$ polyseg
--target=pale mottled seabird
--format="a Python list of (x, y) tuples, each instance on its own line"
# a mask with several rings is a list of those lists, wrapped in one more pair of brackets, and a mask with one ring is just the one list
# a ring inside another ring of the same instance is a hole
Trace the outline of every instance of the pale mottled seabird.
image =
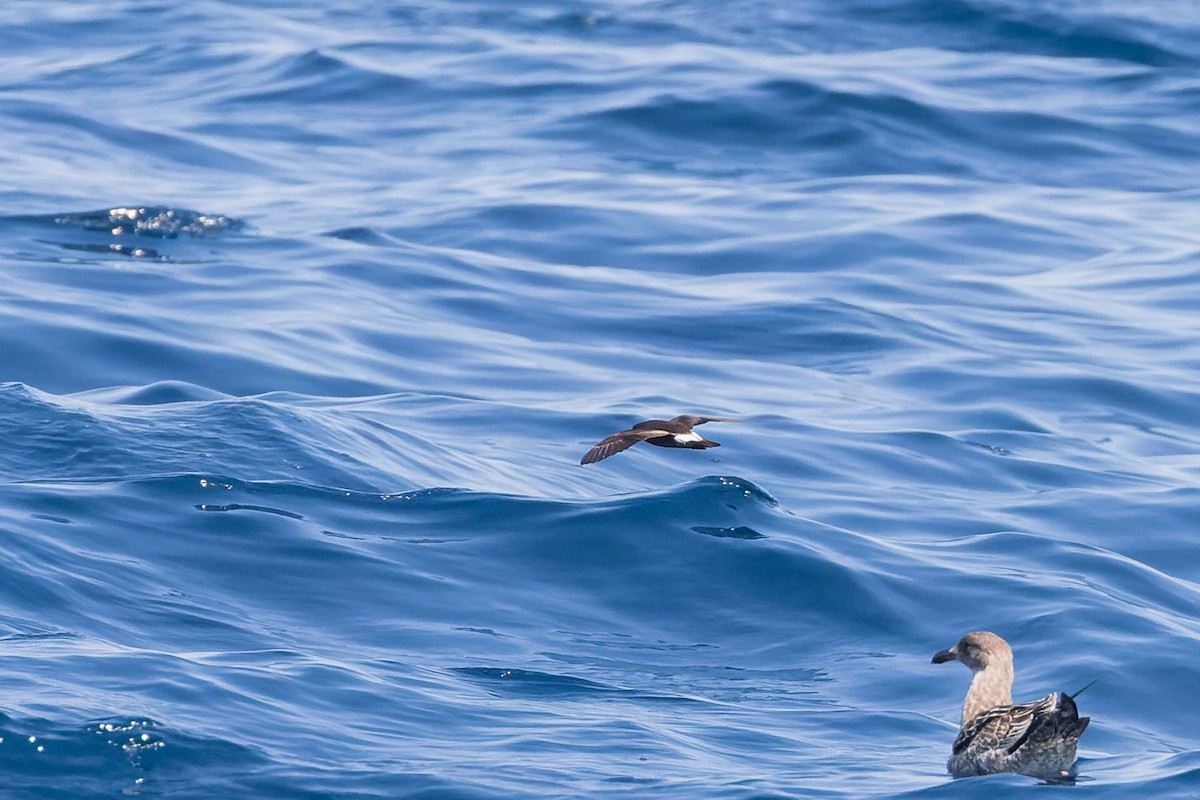
[(593, 446), (583, 457), (580, 463), (586, 465), (599, 461), (624, 450), (639, 442), (643, 442), (660, 447), (702, 449), (721, 446), (716, 442), (706, 440), (692, 430), (695, 426), (711, 422), (741, 422), (745, 420), (689, 415), (679, 415), (670, 420), (649, 420), (637, 423), (631, 429), (614, 433)]
[(1073, 777), (1078, 740), (1090, 722), (1089, 717), (1080, 717), (1073, 696), (1065, 693), (1051, 694), (1039, 700), (1013, 705), (1011, 695), (1014, 673), (1011, 647), (993, 632), (967, 632), (956, 645), (933, 655), (933, 664), (957, 659), (973, 671), (973, 676), (963, 707), (961, 726), (946, 767), (955, 778), (1006, 772), (1022, 774), (1054, 782), (1070, 781)]

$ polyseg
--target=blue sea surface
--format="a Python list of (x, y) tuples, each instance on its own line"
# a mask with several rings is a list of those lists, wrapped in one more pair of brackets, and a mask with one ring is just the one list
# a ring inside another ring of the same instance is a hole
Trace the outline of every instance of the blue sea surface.
[[(1200, 5), (1184, 0), (858, 0), (449, 2), (18, 0), (0, 7), (0, 795), (7, 800), (143, 797), (371, 800), (921, 798), (1200, 797)], [(1015, 648), (1018, 701), (1091, 685), (1078, 701), (1092, 722), (1080, 745), (1079, 784), (1052, 790), (1019, 775), (950, 780), (945, 769), (970, 673), (929, 658), (976, 628), (997, 631)], [(701, 429), (720, 449), (668, 450), (641, 445), (586, 468), (578, 460), (593, 443), (640, 420), (685, 413), (745, 419)]]

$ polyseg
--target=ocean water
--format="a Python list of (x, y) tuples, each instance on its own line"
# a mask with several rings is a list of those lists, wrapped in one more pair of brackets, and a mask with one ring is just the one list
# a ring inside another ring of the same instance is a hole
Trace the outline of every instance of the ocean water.
[[(1051, 792), (1102, 798), (1196, 798), (1200, 788), (1200, 9), (1190, 1), (906, 0), (347, 3), (342, 0), (168, 3), (17, 0), (0, 6), (0, 788), (3, 798), (654, 798), (986, 798)], [(973, 628), (1000, 632), (1016, 650), (1018, 700), (1085, 686), (1079, 784), (1052, 790), (1017, 775), (951, 781), (944, 770), (969, 673), (929, 658)], [(683, 413), (744, 418), (702, 429), (722, 447), (694, 452), (641, 446), (586, 468), (578, 460), (592, 443), (639, 420)]]

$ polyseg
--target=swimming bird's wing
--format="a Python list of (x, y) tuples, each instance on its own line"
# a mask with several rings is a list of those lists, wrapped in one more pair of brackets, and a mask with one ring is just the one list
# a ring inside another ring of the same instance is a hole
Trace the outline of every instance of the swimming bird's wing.
[(981, 712), (962, 726), (953, 746), (953, 752), (958, 753), (968, 748), (997, 749), (1013, 753), (1023, 745), (1031, 733), (1035, 718), (1053, 712), (1056, 704), (1055, 695), (1051, 694), (1039, 700), (1023, 704), (999, 706)]
[(1001, 739), (1000, 746), (1012, 754), (1020, 748), (1047, 722), (1052, 720), (1057, 704), (1056, 694), (1051, 694), (1040, 700), (1012, 707), (1020, 712), (1014, 716), (1010, 727)]
[(672, 435), (669, 431), (658, 429), (635, 429), (615, 433), (605, 438), (590, 449), (583, 457), (580, 463), (586, 465), (599, 461), (624, 450), (641, 441), (652, 438)]

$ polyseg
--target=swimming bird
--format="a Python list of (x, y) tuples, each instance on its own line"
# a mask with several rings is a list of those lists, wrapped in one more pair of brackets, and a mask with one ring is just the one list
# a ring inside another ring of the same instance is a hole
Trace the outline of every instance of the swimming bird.
[(965, 634), (956, 645), (935, 654), (931, 660), (935, 665), (956, 659), (972, 670), (973, 677), (964, 702), (960, 729), (946, 768), (955, 778), (1005, 772), (1023, 774), (1053, 782), (1067, 782), (1073, 780), (1078, 740), (1091, 720), (1080, 716), (1073, 695), (1052, 693), (1041, 699), (1021, 704), (1012, 704), (1013, 662), (1011, 647), (995, 633), (977, 631)]
[(624, 450), (641, 441), (655, 446), (676, 448), (703, 449), (721, 446), (716, 442), (706, 440), (692, 430), (695, 426), (711, 422), (741, 422), (745, 420), (689, 415), (679, 415), (670, 420), (649, 420), (637, 423), (631, 429), (614, 433), (593, 446), (583, 457), (580, 463), (586, 465), (599, 461)]

